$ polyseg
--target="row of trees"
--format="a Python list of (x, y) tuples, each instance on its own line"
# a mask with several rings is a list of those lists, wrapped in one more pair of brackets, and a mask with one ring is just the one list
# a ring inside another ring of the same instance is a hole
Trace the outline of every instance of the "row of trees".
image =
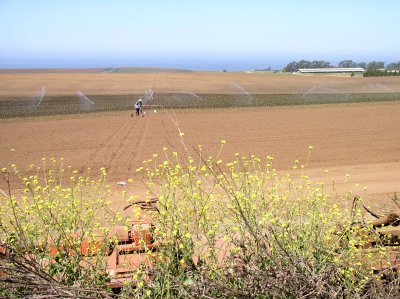
[[(299, 62), (295, 61), (290, 62), (282, 71), (289, 72), (294, 72), (299, 69), (318, 68), (326, 68), (335, 67), (331, 63), (323, 60), (315, 61), (300, 60)], [(353, 68), (360, 67), (365, 69), (368, 71), (372, 71), (381, 69), (385, 69), (385, 62), (379, 61), (372, 61), (368, 63), (362, 62), (357, 63), (351, 60), (344, 60), (338, 63), (338, 67), (343, 68)], [(400, 70), (400, 61), (398, 62), (390, 63), (386, 66), (386, 70)]]
[(400, 60), (399, 62), (393, 63), (388, 64), (386, 68), (388, 70), (400, 70)]
[(376, 69), (378, 70), (368, 70), (362, 75), (365, 77), (371, 77), (388, 76), (400, 76), (400, 71), (390, 70), (382, 70)]
[(285, 73), (286, 72), (294, 72), (298, 70), (299, 69), (320, 68), (328, 68), (333, 67), (329, 62), (321, 60), (319, 61), (312, 61), (302, 60), (298, 62), (295, 61), (291, 62), (283, 69)]

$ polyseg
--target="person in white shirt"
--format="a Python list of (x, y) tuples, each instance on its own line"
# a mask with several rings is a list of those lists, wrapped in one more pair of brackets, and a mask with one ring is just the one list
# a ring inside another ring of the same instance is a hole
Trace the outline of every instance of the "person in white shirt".
[(140, 99), (135, 103), (134, 107), (136, 111), (136, 115), (138, 118), (141, 113), (142, 117), (144, 117), (142, 109), (142, 100)]

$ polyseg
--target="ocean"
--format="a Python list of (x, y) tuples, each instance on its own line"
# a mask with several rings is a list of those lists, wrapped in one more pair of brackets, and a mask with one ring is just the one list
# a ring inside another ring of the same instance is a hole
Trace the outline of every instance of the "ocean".
[(197, 71), (239, 71), (268, 69), (279, 70), (283, 68), (290, 60), (281, 59), (277, 60), (265, 58), (251, 58), (247, 59), (241, 58), (172, 58), (168, 57), (162, 58), (120, 58), (117, 56), (114, 58), (106, 58), (102, 59), (96, 58), (49, 58), (43, 57), (35, 59), (31, 58), (7, 59), (0, 56), (0, 69), (7, 69), (43, 68), (106, 68), (129, 67), (144, 67), (167, 68), (185, 69)]

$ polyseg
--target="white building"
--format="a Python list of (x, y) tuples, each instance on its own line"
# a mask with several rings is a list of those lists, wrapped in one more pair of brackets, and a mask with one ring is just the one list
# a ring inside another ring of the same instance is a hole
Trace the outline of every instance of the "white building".
[(359, 74), (363, 74), (366, 70), (362, 68), (316, 68), (312, 69), (298, 69), (298, 73), (303, 74), (334, 74), (347, 73), (352, 74), (350, 73)]

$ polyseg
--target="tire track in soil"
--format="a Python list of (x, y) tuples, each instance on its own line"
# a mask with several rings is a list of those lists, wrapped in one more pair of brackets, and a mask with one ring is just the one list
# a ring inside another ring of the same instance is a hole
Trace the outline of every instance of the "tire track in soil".
[(88, 162), (87, 165), (92, 168), (96, 165), (96, 160), (102, 160), (105, 165), (104, 167), (108, 170), (106, 171), (108, 171), (110, 167), (110, 163), (108, 163), (113, 155), (113, 151), (111, 150), (112, 146), (113, 143), (120, 139), (121, 133), (123, 137), (123, 132), (131, 125), (132, 121), (129, 119), (119, 127), (111, 134), (110, 134), (105, 142), (101, 143), (99, 147), (91, 154), (91, 157)]
[(138, 166), (140, 153), (142, 152), (144, 141), (147, 135), (149, 123), (149, 118), (146, 118), (146, 120), (144, 123), (144, 127), (140, 134), (134, 147), (134, 151), (132, 153), (133, 158), (132, 160), (133, 162), (129, 164), (129, 165), (128, 169), (131, 170), (132, 166)]
[(110, 159), (109, 162), (109, 166), (111, 169), (114, 164), (114, 161), (122, 155), (121, 153), (126, 144), (126, 142), (128, 138), (132, 133), (138, 125), (137, 122), (135, 125), (129, 126), (129, 128), (127, 130), (125, 135), (121, 136), (123, 138), (119, 138), (122, 139), (118, 145), (117, 149), (111, 153)]
[(170, 147), (171, 149), (175, 149), (174, 141), (170, 133), (169, 132), (167, 127), (164, 121), (161, 118), (161, 122), (167, 136), (167, 143)]
[[(128, 141), (134, 139), (135, 137), (135, 133), (138, 131), (142, 132), (139, 134), (139, 139), (144, 138), (143, 135), (146, 132), (141, 130), (144, 125), (146, 130), (148, 124), (148, 120), (149, 119), (145, 118), (144, 119), (138, 120), (135, 121), (135, 125), (129, 127), (126, 134), (125, 134), (120, 142), (116, 151), (112, 153), (109, 165), (111, 172), (113, 171), (115, 166), (116, 166), (115, 161), (119, 161), (120, 159), (123, 155), (123, 150), (128, 147), (127, 146)], [(128, 163), (132, 160), (130, 158), (126, 163), (128, 166), (128, 171), (132, 170), (131, 169), (131, 163)], [(139, 141), (137, 141), (134, 147), (136, 149), (137, 145)]]

